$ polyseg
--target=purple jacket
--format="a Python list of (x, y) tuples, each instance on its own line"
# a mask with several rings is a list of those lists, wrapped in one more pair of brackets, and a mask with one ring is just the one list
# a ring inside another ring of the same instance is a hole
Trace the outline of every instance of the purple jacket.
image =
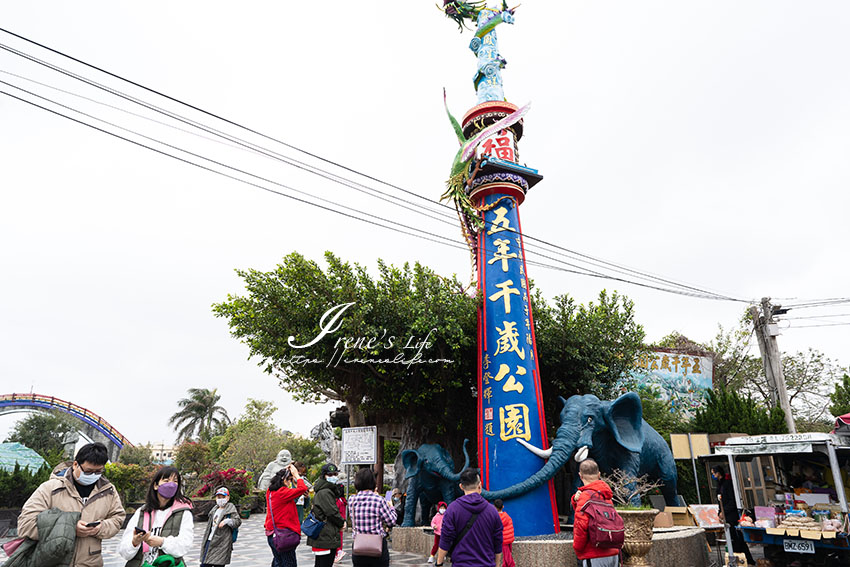
[(448, 551), (456, 538), (463, 530), (473, 513), (479, 514), (471, 528), (459, 542), (452, 553), (452, 566), (457, 567), (495, 567), (495, 556), (502, 551), (503, 526), (498, 513), (493, 505), (488, 502), (478, 493), (469, 493), (451, 503), (444, 514), (439, 545), (440, 549)]

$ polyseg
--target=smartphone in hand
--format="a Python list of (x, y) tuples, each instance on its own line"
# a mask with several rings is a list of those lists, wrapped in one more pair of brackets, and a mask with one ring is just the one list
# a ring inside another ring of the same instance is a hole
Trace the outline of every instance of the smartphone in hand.
[(85, 524), (86, 525), (84, 526), (89, 528), (98, 526), (101, 522), (102, 521), (94, 521), (96, 522), (92, 522)]
[(146, 532), (147, 531), (138, 527), (135, 527), (134, 530), (135, 533), (140, 534), (145, 534)]

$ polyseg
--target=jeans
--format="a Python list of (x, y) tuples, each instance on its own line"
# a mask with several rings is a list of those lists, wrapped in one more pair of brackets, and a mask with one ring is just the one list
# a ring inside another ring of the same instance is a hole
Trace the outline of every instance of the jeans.
[(274, 546), (273, 541), (273, 535), (266, 536), (273, 555), (271, 567), (297, 567), (297, 561), (295, 549), (285, 552), (278, 551)]
[(581, 567), (620, 567), (619, 556), (614, 556), (606, 557), (589, 559), (585, 559), (580, 562)]

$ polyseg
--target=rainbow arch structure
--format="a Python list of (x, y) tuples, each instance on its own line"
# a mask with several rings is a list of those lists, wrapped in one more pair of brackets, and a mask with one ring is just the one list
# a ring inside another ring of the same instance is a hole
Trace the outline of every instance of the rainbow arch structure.
[(100, 416), (88, 409), (73, 403), (52, 396), (30, 393), (13, 393), (11, 394), (0, 395), (0, 415), (28, 411), (61, 411), (72, 416), (81, 422), (78, 431), (90, 439), (104, 443), (107, 447), (111, 461), (117, 461), (118, 455), (123, 447), (133, 445), (123, 435), (108, 422)]

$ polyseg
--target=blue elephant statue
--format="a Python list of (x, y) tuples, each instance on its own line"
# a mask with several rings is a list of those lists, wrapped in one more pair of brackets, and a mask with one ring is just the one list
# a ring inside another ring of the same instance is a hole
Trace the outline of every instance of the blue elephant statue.
[(539, 471), (524, 481), (504, 489), (484, 492), (483, 496), (489, 500), (514, 498), (526, 493), (552, 478), (576, 453), (583, 453), (586, 447), (587, 456), (597, 461), (601, 471), (609, 473), (616, 468), (636, 477), (645, 475), (663, 482), (662, 493), (668, 505), (677, 505), (677, 471), (671, 450), (661, 436), (642, 418), (642, 406), (639, 396), (632, 391), (612, 401), (602, 401), (594, 395), (575, 395), (566, 400), (561, 397), (560, 426), (550, 448), (544, 451), (522, 440), (517, 440), (535, 454), (548, 460)]
[[(459, 493), (460, 472), (454, 473), (454, 461), (446, 449), (437, 444), (424, 444), (415, 450), (404, 450), (401, 455), (402, 463), (406, 471), (405, 478), (409, 479), (402, 526), (411, 527), (416, 525), (415, 516), (418, 501), (421, 505), (422, 515), (426, 516), (431, 506), (438, 503), (442, 500), (448, 504), (452, 502)], [(468, 439), (465, 439), (463, 445), (465, 460), (461, 472), (470, 465), (467, 450)], [(423, 523), (427, 523), (428, 519), (423, 517)]]

